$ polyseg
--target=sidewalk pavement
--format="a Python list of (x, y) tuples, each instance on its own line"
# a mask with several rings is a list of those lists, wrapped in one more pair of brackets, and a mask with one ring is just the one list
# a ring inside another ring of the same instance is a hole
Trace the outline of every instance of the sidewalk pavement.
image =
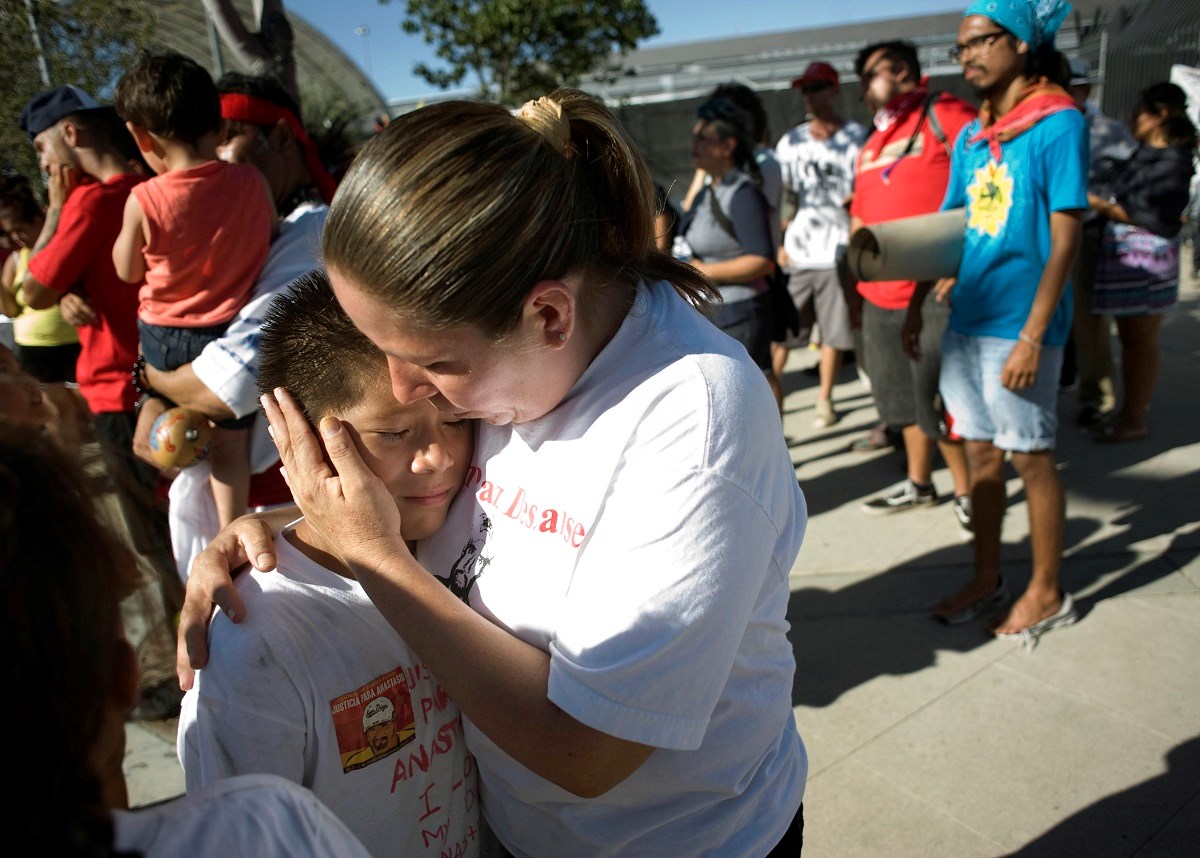
[[(1068, 494), (1064, 586), (1075, 595), (1082, 616), (1078, 624), (1047, 634), (1031, 653), (1013, 642), (992, 639), (977, 625), (949, 629), (930, 620), (927, 608), (970, 576), (972, 549), (961, 541), (949, 503), (884, 517), (867, 517), (859, 503), (904, 478), (900, 454), (852, 454), (847, 447), (877, 420), (870, 395), (848, 369), (834, 393), (841, 420), (824, 431), (812, 428), (816, 381), (801, 371), (815, 356), (794, 351), (787, 370), (784, 426), (811, 515), (804, 546), (792, 572), (791, 635), (796, 650), (795, 715), (810, 754), (806, 801), (806, 856), (1179, 856), (1200, 854), (1200, 531), (1200, 437), (1193, 410), (1200, 384), (1200, 287), (1186, 279), (1181, 304), (1163, 320), (1162, 372), (1145, 441), (1101, 447), (1074, 426), (1074, 395), (1060, 397), (1059, 465)], [(129, 725), (126, 773), (135, 806), (182, 792), (182, 780), (174, 754), (174, 721)], [(1027, 510), (1020, 482), (1010, 470), (1003, 553), (1005, 577), (1019, 593), (1030, 575)], [(950, 493), (945, 469), (934, 474), (940, 492)]]

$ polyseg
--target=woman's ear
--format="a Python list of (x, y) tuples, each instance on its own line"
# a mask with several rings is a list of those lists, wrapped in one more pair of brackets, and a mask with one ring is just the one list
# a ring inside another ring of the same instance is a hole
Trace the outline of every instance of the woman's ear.
[(556, 347), (563, 346), (575, 331), (577, 320), (577, 297), (578, 289), (567, 282), (547, 279), (536, 282), (525, 298), (522, 313), (522, 323), (530, 328), (534, 343)]

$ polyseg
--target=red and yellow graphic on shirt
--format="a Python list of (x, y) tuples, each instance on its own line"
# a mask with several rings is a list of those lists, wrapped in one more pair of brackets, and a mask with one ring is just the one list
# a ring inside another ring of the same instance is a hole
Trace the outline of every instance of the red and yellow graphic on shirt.
[(992, 237), (998, 236), (1006, 222), (1013, 203), (1014, 179), (1008, 174), (1008, 165), (991, 160), (984, 167), (975, 171), (974, 180), (967, 188), (967, 206), (968, 218), (967, 227), (976, 229)]
[(356, 690), (340, 696), (329, 702), (344, 773), (362, 768), (387, 757), (414, 740), (416, 731), (413, 705), (404, 668), (399, 666)]

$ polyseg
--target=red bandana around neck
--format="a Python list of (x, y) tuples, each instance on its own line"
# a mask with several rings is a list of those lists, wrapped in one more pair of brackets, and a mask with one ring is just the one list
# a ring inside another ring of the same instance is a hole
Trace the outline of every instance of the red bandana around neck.
[(289, 110), (264, 99), (241, 93), (225, 93), (220, 96), (222, 118), (232, 121), (239, 121), (261, 126), (272, 126), (282, 119), (289, 125), (305, 154), (305, 161), (309, 175), (325, 203), (331, 203), (337, 184), (320, 160), (315, 146), (297, 117)]
[(998, 163), (1002, 158), (1001, 143), (1008, 142), (1033, 127), (1043, 119), (1058, 112), (1077, 109), (1073, 98), (1065, 90), (1042, 77), (1033, 81), (1023, 89), (1016, 105), (1001, 117), (996, 118), (990, 101), (984, 101), (979, 113), (980, 131), (966, 142), (968, 147), (985, 140), (992, 156)]
[(877, 111), (873, 120), (874, 127), (881, 133), (885, 132), (905, 116), (915, 106), (921, 104), (929, 94), (928, 89), (922, 85), (913, 90), (895, 97), (886, 105)]

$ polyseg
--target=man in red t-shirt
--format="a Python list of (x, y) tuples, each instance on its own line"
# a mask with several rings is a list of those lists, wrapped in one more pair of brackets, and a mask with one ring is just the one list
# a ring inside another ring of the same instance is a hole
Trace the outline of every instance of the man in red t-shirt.
[(38, 152), (42, 169), (49, 175), (49, 205), (43, 230), (31, 252), (28, 272), (21, 285), (28, 305), (39, 310), (60, 302), (64, 317), (79, 326), (81, 349), (76, 372), (80, 389), (95, 418), (95, 432), (135, 547), (155, 565), (161, 576), (169, 615), (181, 605), (181, 589), (174, 573), (165, 515), (156, 498), (157, 471), (131, 455), (136, 395), (129, 376), (138, 352), (136, 322), (138, 287), (119, 280), (112, 263), (112, 248), (122, 223), (124, 207), (131, 188), (144, 178), (130, 171), (128, 161), (116, 143), (116, 133), (124, 133), (114, 113), (74, 86), (62, 86), (36, 94), (24, 107), (19, 120)]
[[(939, 498), (931, 480), (934, 450), (940, 448), (954, 482), (953, 510), (965, 537), (971, 537), (971, 514), (966, 459), (961, 445), (951, 440), (938, 393), (941, 338), (948, 320), (949, 308), (932, 293), (920, 306), (909, 307), (917, 285), (911, 281), (859, 282), (858, 290), (864, 299), (862, 326), (865, 360), (881, 421), (901, 429), (907, 460), (907, 480), (892, 490), (863, 504), (865, 513), (880, 514), (911, 509), (933, 503)], [(938, 211), (948, 184), (951, 148), (960, 130), (976, 116), (976, 108), (947, 93), (930, 93), (923, 84), (915, 45), (902, 40), (867, 45), (855, 61), (866, 105), (875, 111), (874, 130), (860, 153), (851, 208), (851, 234), (864, 225)], [(908, 313), (919, 314), (922, 324), (916, 359), (907, 357), (903, 334)]]

